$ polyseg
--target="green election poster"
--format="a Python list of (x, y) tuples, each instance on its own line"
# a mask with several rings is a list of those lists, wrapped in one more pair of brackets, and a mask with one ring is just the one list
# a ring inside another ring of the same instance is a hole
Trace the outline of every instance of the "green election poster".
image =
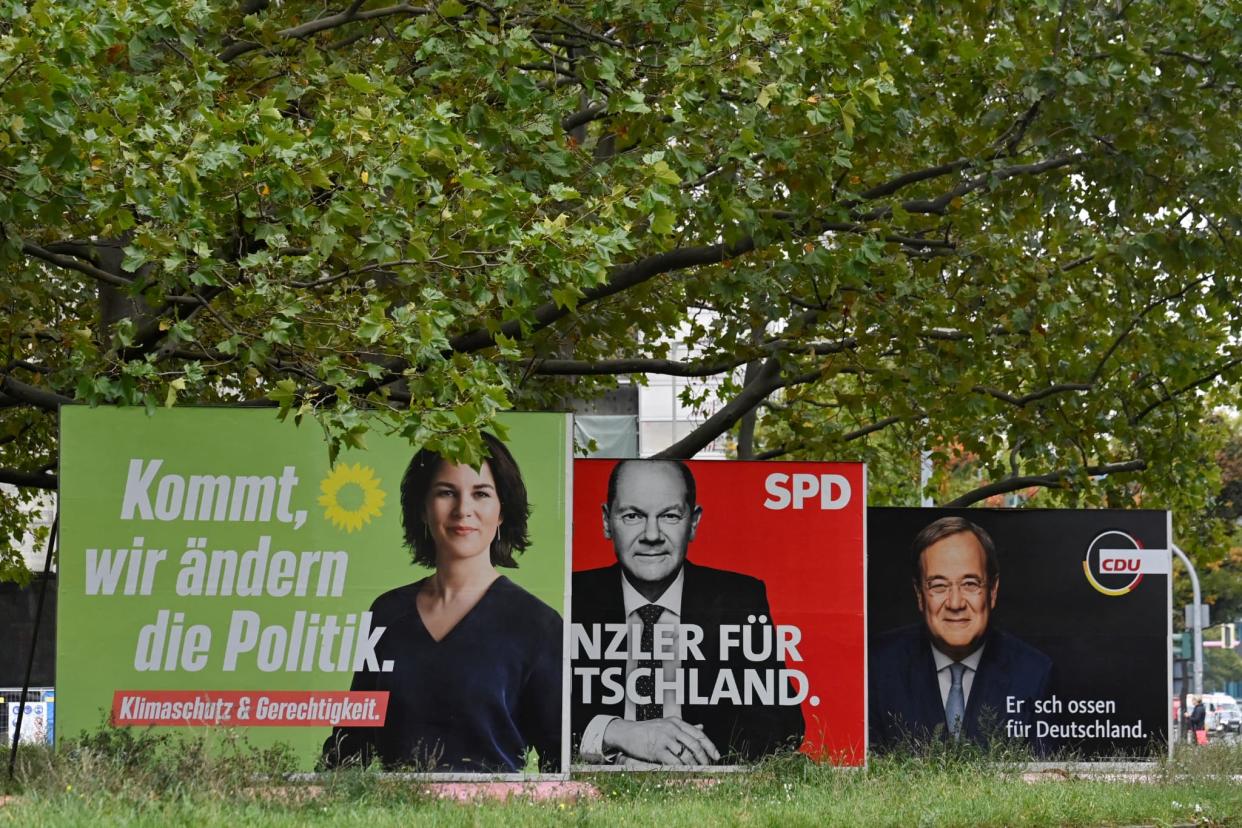
[(571, 450), (568, 414), (511, 414), (503, 417), (504, 443), (488, 436), (489, 459), (478, 469), (452, 463), (377, 430), (367, 434), (365, 449), (346, 450), (331, 464), (322, 432), (312, 421), (280, 423), (270, 410), (225, 408), (121, 409), (66, 407), (61, 412), (60, 582), (57, 654), (58, 740), (105, 725), (191, 729), (240, 728), (253, 746), (288, 744), (304, 769), (363, 763), (442, 774), (562, 773), (567, 764), (564, 652)]

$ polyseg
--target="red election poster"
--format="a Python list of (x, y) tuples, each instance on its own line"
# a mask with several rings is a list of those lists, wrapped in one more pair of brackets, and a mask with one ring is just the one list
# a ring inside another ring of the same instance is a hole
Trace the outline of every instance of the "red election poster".
[(751, 764), (765, 756), (795, 750), (842, 766), (865, 763), (865, 467), (851, 463), (616, 460), (575, 460), (574, 471), (571, 600), (571, 744), (576, 768), (680, 768)]

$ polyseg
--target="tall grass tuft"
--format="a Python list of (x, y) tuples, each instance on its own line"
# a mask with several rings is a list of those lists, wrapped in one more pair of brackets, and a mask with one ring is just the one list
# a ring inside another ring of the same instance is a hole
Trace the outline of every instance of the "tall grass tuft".
[(914, 750), (872, 757), (867, 768), (843, 769), (815, 763), (798, 754), (774, 757), (747, 771), (690, 777), (673, 773), (600, 773), (584, 778), (594, 786), (593, 796), (547, 803), (523, 796), (501, 803), (486, 799), (465, 803), (440, 798), (438, 790), (424, 782), (356, 768), (294, 780), (292, 756), (284, 749), (255, 749), (237, 732), (213, 731), (190, 734), (104, 728), (57, 750), (22, 749), (19, 770), (20, 796), (0, 811), (0, 823), (27, 826), (78, 824), (141, 825), (353, 825), (376, 828), (424, 823), (439, 826), (579, 824), (583, 825), (658, 824), (661, 828), (741, 825), (1028, 826), (1167, 824), (1234, 825), (1242, 813), (1242, 745), (1182, 746), (1171, 759), (1150, 763), (1143, 774), (1025, 774), (1030, 756), (1017, 746), (996, 743), (985, 750), (968, 744), (929, 743)]
[(63, 743), (55, 752), (43, 746), (25, 746), (18, 752), (18, 764), (12, 784), (14, 793), (48, 795), (59, 791), (106, 795), (126, 793), (175, 797), (191, 794), (229, 796), (254, 785), (255, 779), (283, 775), (295, 769), (297, 760), (285, 746), (260, 749), (251, 745), (238, 730), (205, 730), (183, 733), (134, 728), (118, 728), (105, 725), (94, 731)]

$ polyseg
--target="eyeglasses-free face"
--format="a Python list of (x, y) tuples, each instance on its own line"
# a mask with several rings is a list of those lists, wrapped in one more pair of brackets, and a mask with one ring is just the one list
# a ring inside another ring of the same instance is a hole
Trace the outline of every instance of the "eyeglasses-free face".
[(654, 584), (673, 579), (687, 557), (688, 543), (694, 538), (702, 508), (689, 506), (684, 478), (673, 463), (635, 462), (623, 466), (617, 480), (615, 501), (604, 508), (604, 534), (612, 540), (618, 560), (633, 584)]
[(436, 550), (437, 564), (445, 563), (450, 560), (490, 554), (490, 546), (503, 520), (501, 504), (489, 464), (485, 460), (478, 471), (465, 464), (441, 463), (428, 491), (426, 504), (425, 520)]
[(995, 606), (999, 582), (988, 584), (986, 573), (986, 554), (976, 537), (971, 532), (962, 532), (940, 539), (922, 552), (922, 581), (915, 589), (917, 602), (934, 645), (942, 652), (956, 660), (963, 659), (979, 647), (987, 631), (991, 611)]

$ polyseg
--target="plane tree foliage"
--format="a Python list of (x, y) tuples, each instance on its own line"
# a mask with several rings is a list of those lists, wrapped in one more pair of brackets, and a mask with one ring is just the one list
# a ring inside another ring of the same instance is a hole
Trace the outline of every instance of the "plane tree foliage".
[[(1200, 579), (1202, 600), (1211, 606), (1211, 619), (1213, 624), (1242, 622), (1242, 522), (1242, 440), (1242, 423), (1236, 415), (1216, 418), (1213, 424), (1223, 435), (1222, 445), (1215, 456), (1221, 479), (1215, 498), (1209, 503), (1206, 514), (1196, 523), (1210, 528), (1215, 521), (1222, 530), (1212, 546), (1220, 552), (1203, 558), (1197, 567)], [(1175, 579), (1174, 603), (1176, 608), (1193, 602), (1193, 595), (1188, 578)], [(1182, 621), (1175, 613), (1175, 624)]]
[[(1199, 423), (1238, 380), (1239, 80), (1242, 34), (1237, 4), (1207, 0), (1044, 0), (916, 3), (797, 0), (427, 0), (237, 0), (3, 0), (0, 12), (0, 481), (19, 487), (0, 510), (0, 524), (11, 534), (26, 520), (16, 503), (56, 484), (56, 411), (61, 404), (159, 406), (222, 403), (273, 407), (273, 415), (322, 429), (329, 450), (360, 443), (376, 427), (472, 462), (481, 455), (477, 433), (502, 409), (558, 408), (649, 372), (717, 379), (701, 426), (667, 453), (687, 457), (720, 435), (736, 435), (738, 455), (862, 459), (872, 462), (878, 502), (911, 496), (921, 450), (931, 449), (940, 476), (962, 452), (978, 459), (983, 479), (960, 502), (1036, 486), (1078, 503), (1200, 504), (1215, 484), (1214, 439)], [(671, 335), (694, 345), (692, 359), (670, 358)]]
[(1204, 648), (1204, 689), (1212, 688), (1209, 692), (1216, 691), (1222, 693), (1230, 682), (1242, 682), (1242, 658), (1235, 650), (1220, 648)]

